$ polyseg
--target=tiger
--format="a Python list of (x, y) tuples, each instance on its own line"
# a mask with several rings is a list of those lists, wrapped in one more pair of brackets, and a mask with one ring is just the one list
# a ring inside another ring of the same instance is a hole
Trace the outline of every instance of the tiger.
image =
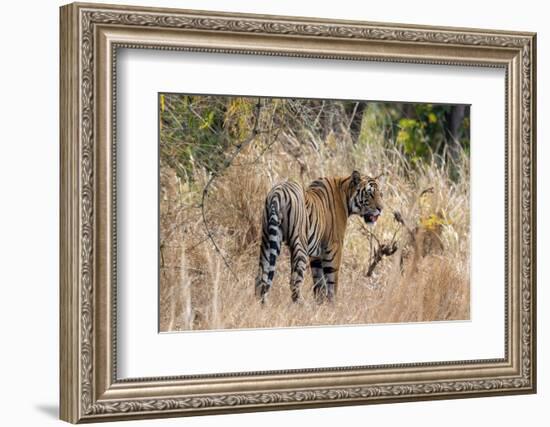
[(376, 223), (383, 210), (380, 175), (374, 178), (363, 176), (355, 169), (349, 177), (323, 177), (315, 180), (305, 189), (291, 180), (274, 185), (266, 196), (262, 218), (262, 234), (259, 261), (259, 268), (255, 283), (255, 296), (264, 304), (274, 278), (276, 262), (284, 242), (289, 247), (291, 270), (290, 286), (292, 302), (297, 302), (301, 297), (300, 291), (308, 261), (312, 272), (314, 298), (319, 302), (326, 300), (333, 302), (337, 291), (339, 274), (342, 258), (344, 238), (348, 219), (351, 215), (360, 215), (366, 223), (371, 226)]

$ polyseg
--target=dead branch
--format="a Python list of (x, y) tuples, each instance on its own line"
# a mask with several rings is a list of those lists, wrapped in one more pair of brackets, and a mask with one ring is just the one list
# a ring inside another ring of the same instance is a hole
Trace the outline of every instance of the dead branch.
[[(369, 267), (367, 273), (367, 277), (371, 277), (376, 267), (385, 256), (388, 257), (394, 254), (399, 248), (397, 236), (398, 233), (403, 226), (408, 229), (401, 215), (398, 211), (394, 211), (394, 220), (401, 225), (395, 230), (389, 243), (382, 243), (375, 234), (361, 223), (362, 230), (369, 236), (370, 246)], [(373, 251), (373, 241), (376, 241), (376, 249)]]
[[(371, 243), (371, 255), (369, 259), (370, 263), (367, 273), (367, 277), (371, 277), (376, 267), (384, 257), (392, 256), (399, 249), (398, 240), (398, 233), (403, 227), (408, 233), (411, 240), (415, 245), (415, 253), (418, 251), (415, 232), (410, 226), (408, 226), (400, 212), (395, 210), (393, 213), (394, 220), (401, 226), (395, 230), (389, 243), (381, 242), (374, 233), (362, 225), (363, 231), (369, 236)], [(434, 189), (433, 187), (428, 187), (421, 192), (416, 201), (426, 194), (433, 193)], [(376, 248), (373, 252), (373, 244), (372, 246), (373, 239), (376, 243)]]
[(398, 247), (397, 242), (394, 241), (390, 244), (382, 244), (378, 247), (373, 256), (371, 263), (367, 272), (367, 277), (369, 277), (373, 274), (374, 270), (378, 264), (384, 256), (391, 256), (397, 251)]
[(425, 189), (419, 194), (418, 200), (419, 199), (424, 196), (424, 195), (428, 193), (433, 194), (434, 192), (434, 187), (429, 187)]

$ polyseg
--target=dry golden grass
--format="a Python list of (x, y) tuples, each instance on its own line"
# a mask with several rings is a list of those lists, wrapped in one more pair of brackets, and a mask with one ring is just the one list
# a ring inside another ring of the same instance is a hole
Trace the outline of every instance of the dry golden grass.
[[(385, 148), (378, 142), (354, 146), (349, 139), (324, 141), (321, 152), (314, 148), (315, 144), (302, 144), (283, 134), (266, 154), (253, 144), (241, 153), (230, 167), (214, 181), (205, 204), (205, 210), (211, 233), (236, 277), (231, 272), (207, 237), (200, 207), (202, 189), (209, 179), (202, 171), (196, 170), (194, 183), (183, 182), (164, 164), (161, 169), (161, 238), (160, 331), (241, 328), (266, 328), (296, 326), (459, 320), (469, 319), (470, 295), (469, 179), (468, 160), (459, 165), (459, 179), (453, 182), (441, 167), (431, 164), (421, 164), (413, 168), (396, 150)], [(338, 292), (334, 304), (318, 304), (313, 300), (311, 275), (307, 272), (300, 303), (292, 303), (289, 288), (290, 273), (288, 252), (285, 248), (278, 260), (274, 282), (264, 307), (254, 298), (254, 283), (258, 268), (260, 218), (266, 193), (272, 185), (285, 179), (292, 179), (303, 185), (320, 176), (349, 175), (354, 168), (373, 175), (385, 171), (388, 179), (383, 189), (385, 209), (376, 226), (369, 229), (380, 242), (390, 242), (395, 235), (400, 248), (394, 255), (382, 259), (370, 277), (367, 273), (376, 243), (360, 218), (353, 217), (349, 220)], [(392, 211), (399, 211), (407, 224), (408, 231), (393, 218)], [(433, 191), (420, 196), (421, 191), (432, 186)]]

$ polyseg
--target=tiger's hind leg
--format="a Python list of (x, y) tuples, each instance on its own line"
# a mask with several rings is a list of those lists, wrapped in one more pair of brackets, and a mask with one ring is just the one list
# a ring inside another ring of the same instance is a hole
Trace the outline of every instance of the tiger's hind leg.
[(300, 291), (302, 284), (304, 280), (304, 275), (306, 270), (308, 257), (305, 249), (303, 245), (298, 241), (294, 245), (290, 247), (291, 263), (291, 280), (290, 284), (292, 300), (293, 302), (297, 302), (300, 298)]
[(317, 257), (310, 257), (310, 265), (313, 281), (313, 291), (315, 300), (319, 303), (322, 303), (326, 296), (326, 282), (324, 277), (321, 258)]
[(256, 297), (260, 300), (262, 304), (265, 303), (265, 297), (272, 285), (275, 272), (276, 262), (281, 250), (282, 240), (282, 231), (277, 216), (272, 214), (268, 221), (268, 226), (264, 228), (262, 235), (262, 240), (259, 259), (259, 269), (255, 284), (255, 291)]

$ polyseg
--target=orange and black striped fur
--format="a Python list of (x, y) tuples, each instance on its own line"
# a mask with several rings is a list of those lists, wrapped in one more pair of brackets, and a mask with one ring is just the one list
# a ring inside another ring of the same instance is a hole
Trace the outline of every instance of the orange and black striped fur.
[(348, 218), (352, 215), (361, 215), (367, 224), (374, 224), (382, 211), (381, 195), (378, 179), (363, 176), (355, 170), (350, 176), (320, 178), (311, 183), (305, 191), (295, 182), (286, 182), (275, 185), (267, 195), (262, 223), (262, 238), (259, 261), (259, 269), (255, 287), (256, 295), (263, 303), (272, 283), (275, 272), (276, 261), (284, 242), (289, 246), (291, 261), (291, 274), (290, 285), (293, 302), (300, 298), (300, 288), (304, 279), (304, 275), (308, 262), (311, 268), (314, 285), (313, 289), (316, 300), (321, 301), (327, 297), (330, 302), (334, 298), (338, 284), (338, 276), (342, 258), (344, 237)]

